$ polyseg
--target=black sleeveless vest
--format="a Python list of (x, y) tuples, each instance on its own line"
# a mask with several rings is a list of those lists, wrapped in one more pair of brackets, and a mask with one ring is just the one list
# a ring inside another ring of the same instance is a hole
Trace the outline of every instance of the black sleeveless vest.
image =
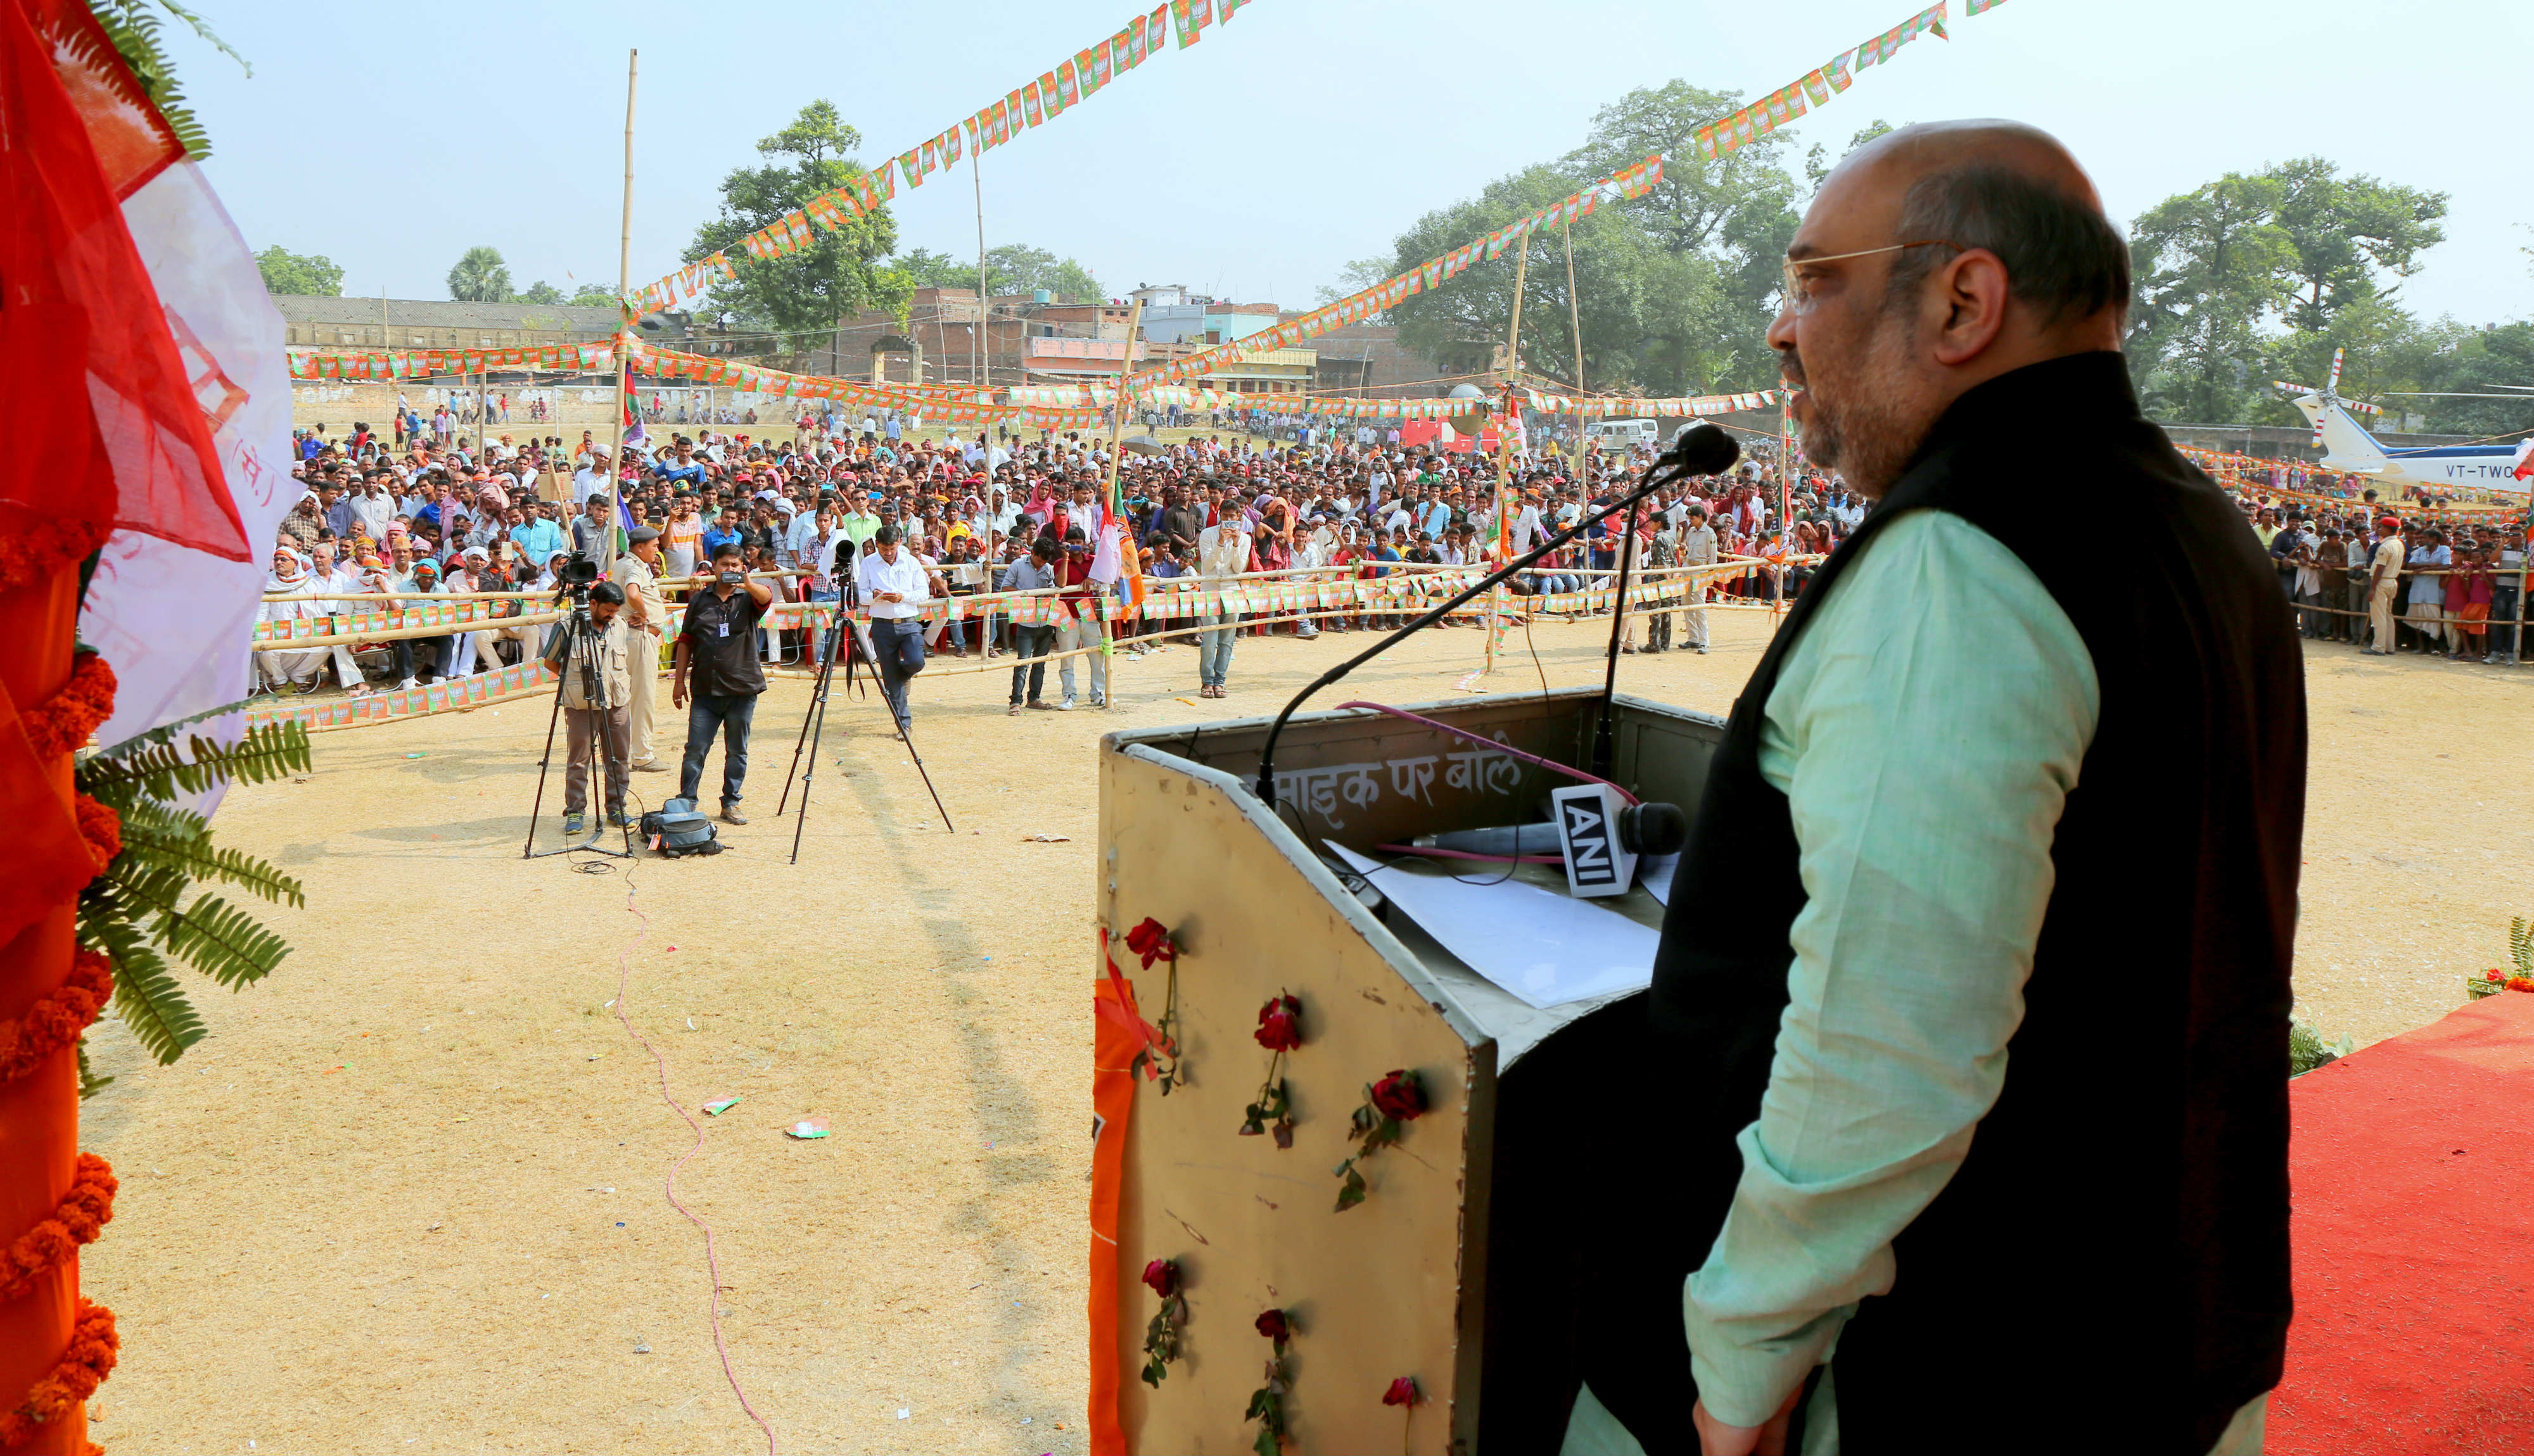
[[(1973, 388), (1942, 417), (1904, 476), (1798, 600), (1733, 709), (1681, 865), (1649, 999), (1656, 1035), (1691, 1073), (1693, 1159), (1739, 1164), (1733, 1135), (1756, 1118), (1787, 991), (1790, 922), (1805, 901), (1788, 803), (1758, 772), (1761, 720), (1784, 656), (1842, 572), (1901, 511), (1947, 509), (2000, 540), (2036, 575), (2081, 633), (2100, 679), (2101, 718), (2052, 844), (2056, 875), (2001, 1093), (1952, 1183), (1896, 1241), (1896, 1288), (1865, 1302), (1842, 1335), (1833, 1367), (1845, 1456), (1929, 1449), (1926, 1421), (1940, 1422), (1946, 1450), (2203, 1454), (2237, 1407), (2277, 1383), (2289, 1316), (2287, 1027), (2306, 763), (2302, 655), (2272, 565), (2237, 509), (2139, 413), (2121, 355), (2095, 352), (2027, 367)], [(1711, 1238), (1725, 1209), (1682, 1209), (1691, 1238)]]

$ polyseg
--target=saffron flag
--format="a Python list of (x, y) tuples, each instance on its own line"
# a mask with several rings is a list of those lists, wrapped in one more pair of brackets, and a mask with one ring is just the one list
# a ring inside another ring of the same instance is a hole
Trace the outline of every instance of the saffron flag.
[(1181, 49), (1196, 43), (1201, 39), (1201, 32), (1212, 22), (1211, 0), (1169, 0), (1176, 27), (1177, 44)]

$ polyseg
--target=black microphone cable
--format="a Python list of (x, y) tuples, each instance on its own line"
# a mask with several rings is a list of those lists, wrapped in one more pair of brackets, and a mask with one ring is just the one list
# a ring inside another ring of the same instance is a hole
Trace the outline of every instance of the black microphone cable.
[(1290, 718), (1307, 698), (1414, 633), (1443, 618), (1448, 613), (1576, 539), (1590, 527), (1637, 504), (1657, 489), (1693, 476), (1716, 475), (1730, 469), (1741, 453), (1739, 443), (1716, 425), (1704, 422), (1684, 430), (1638, 487), (1608, 506), (1584, 518), (1361, 652), (1326, 671), (1299, 691), (1277, 716), (1262, 746), (1255, 796), (1272, 808), (1277, 804), (1273, 764), (1276, 741)]

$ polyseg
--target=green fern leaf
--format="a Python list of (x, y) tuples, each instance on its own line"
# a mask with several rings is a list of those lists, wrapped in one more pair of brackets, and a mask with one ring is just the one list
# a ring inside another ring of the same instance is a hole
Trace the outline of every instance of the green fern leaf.
[(2534, 926), (2524, 916), (2511, 917), (2509, 938), (2512, 958), (2519, 975), (2534, 976)]
[(269, 974), (289, 953), (290, 947), (277, 935), (251, 916), (214, 896), (204, 895), (183, 912), (164, 911), (152, 927), (153, 936), (171, 955), (190, 963), (233, 990)]
[(311, 768), (310, 744), (303, 726), (294, 722), (267, 724), (246, 731), (235, 745), (193, 736), (182, 750), (171, 743), (149, 744), (126, 755), (90, 757), (79, 766), (76, 776), (81, 789), (103, 798), (98, 789), (129, 786), (151, 798), (166, 799), (201, 791), (223, 782), (259, 784)]
[(114, 990), (115, 1012), (160, 1065), (170, 1064), (207, 1034), (207, 1029), (165, 962), (151, 953), (147, 960), (118, 964)]
[(127, 847), (142, 842), (153, 846), (186, 844), (202, 839), (208, 824), (202, 816), (157, 800), (149, 799), (129, 792), (132, 786), (118, 786), (126, 791), (128, 802), (116, 805), (120, 814), (122, 838)]
[(212, 30), (205, 20), (174, 0), (158, 0), (162, 7), (179, 20), (185, 23), (198, 36), (237, 62), (250, 80), (253, 75), (252, 66), (243, 55)]
[(120, 758), (149, 746), (172, 741), (179, 729), (201, 723), (237, 713), (253, 705), (257, 699), (251, 697), (229, 703), (181, 719), (173, 721), (113, 744), (96, 749), (89, 756), (102, 758)]
[(286, 902), (294, 907), (304, 907), (305, 896), (300, 882), (245, 851), (216, 847), (199, 815), (145, 799), (123, 813), (123, 853), (138, 856), (147, 866), (181, 868), (191, 880), (231, 882), (269, 902)]
[(117, 1079), (111, 1077), (96, 1077), (91, 1069), (85, 1034), (77, 1042), (77, 1063), (80, 1081), (79, 1096), (84, 1101)]

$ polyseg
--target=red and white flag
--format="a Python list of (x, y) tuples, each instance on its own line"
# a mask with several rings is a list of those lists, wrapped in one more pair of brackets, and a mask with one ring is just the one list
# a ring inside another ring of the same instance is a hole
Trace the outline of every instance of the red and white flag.
[[(92, 458), (107, 468), (62, 476), (30, 471), (55, 513), (69, 500), (111, 501), (113, 529), (86, 597), (80, 632), (113, 666), (119, 682), (114, 716), (98, 732), (107, 743), (245, 697), (249, 682), (249, 641), (277, 526), (304, 492), (290, 474), (290, 399), (282, 321), (268, 297), (252, 255), (208, 184), (80, 0), (0, 0), (0, 88), (15, 125), (0, 130), (0, 166), (13, 186), (0, 198), (30, 223), (0, 226), (0, 237), (42, 237), (42, 226), (58, 228), (59, 262), (34, 277), (51, 285), (60, 327), (31, 340), (20, 332), (32, 320), (12, 287), (0, 372), (13, 382), (1, 396), (28, 405), (16, 382), (45, 374), (78, 382), (81, 373), (62, 368), (67, 339), (83, 338)], [(0, 275), (23, 277), (10, 259), (0, 255)], [(48, 454), (68, 461), (79, 449), (57, 444)], [(25, 210), (33, 204), (49, 209), (41, 223)]]
[(2521, 481), (2525, 480), (2534, 475), (2534, 437), (2519, 442), (2513, 458), (2512, 478)]

